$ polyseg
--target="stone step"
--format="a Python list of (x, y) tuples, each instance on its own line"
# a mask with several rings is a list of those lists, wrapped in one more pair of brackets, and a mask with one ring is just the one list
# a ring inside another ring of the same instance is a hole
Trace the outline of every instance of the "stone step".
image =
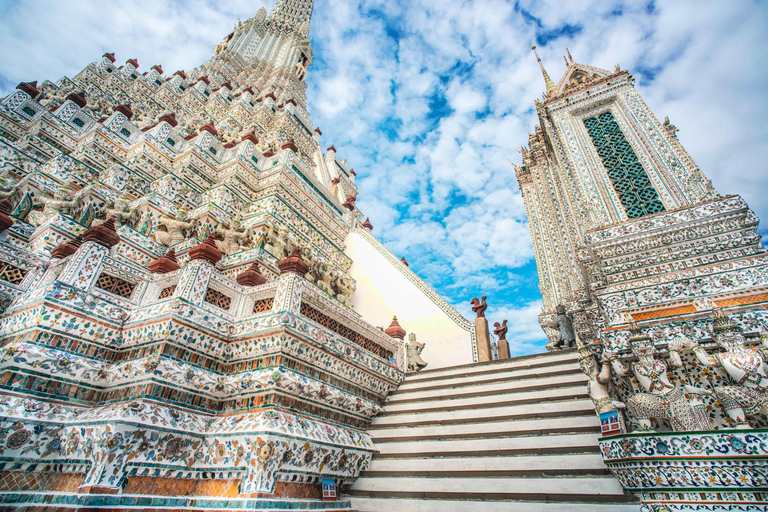
[(555, 449), (559, 448), (567, 450), (577, 447), (598, 447), (599, 432), (592, 433), (558, 434), (524, 437), (513, 437), (478, 439), (460, 439), (439, 441), (425, 440), (417, 440), (407, 441), (395, 440), (391, 442), (375, 443), (381, 454), (411, 454), (416, 453), (439, 454), (447, 452), (470, 452), (474, 453), (526, 449)]
[(416, 458), (432, 459), (443, 458), (464, 458), (487, 457), (511, 457), (532, 456), (555, 455), (599, 454), (601, 450), (596, 446), (565, 446), (563, 447), (540, 447), (518, 448), (503, 450), (474, 450), (468, 451), (464, 450), (456, 451), (426, 452), (377, 453), (374, 456), (374, 460), (400, 460)]
[(529, 495), (506, 494), (502, 495), (485, 495), (480, 499), (476, 496), (472, 499), (457, 493), (430, 494), (430, 498), (426, 498), (426, 493), (421, 493), (414, 497), (409, 497), (407, 493), (396, 492), (390, 493), (347, 491), (346, 494), (357, 511), (362, 512), (640, 512), (640, 505), (634, 503), (634, 497), (608, 497), (603, 501), (598, 501), (588, 494), (578, 503), (572, 495), (567, 495), (564, 500), (555, 493), (533, 497)]
[(535, 389), (503, 390), (499, 392), (461, 398), (423, 399), (411, 402), (387, 404), (382, 415), (387, 415), (395, 413), (436, 411), (441, 409), (460, 410), (538, 403), (549, 401), (560, 401), (564, 399), (573, 399), (587, 397), (586, 387), (582, 382), (576, 383), (564, 383), (543, 388), (535, 387)]
[(420, 389), (397, 395), (391, 395), (387, 401), (388, 405), (434, 400), (444, 398), (451, 399), (490, 396), (506, 393), (555, 389), (577, 384), (586, 385), (587, 377), (579, 371), (551, 377), (545, 377), (534, 379), (504, 381), (492, 383), (476, 383), (470, 386), (466, 385), (454, 386), (438, 389)]
[(572, 477), (604, 477), (612, 475), (607, 468), (556, 468), (552, 469), (542, 469), (495, 470), (485, 469), (456, 471), (452, 470), (404, 471), (386, 471), (370, 470), (363, 473), (360, 477), (373, 478), (441, 478), (445, 479), (452, 478), (456, 479), (469, 478), (553, 478)]
[(432, 370), (409, 376), (396, 392), (391, 394), (382, 414), (375, 418), (368, 432), (379, 450), (374, 456), (369, 470), (363, 473), (350, 489), (342, 493), (361, 512), (640, 512), (637, 496), (624, 494), (622, 488), (603, 463), (598, 444), (600, 426), (586, 388), (586, 379), (577, 366), (575, 350), (503, 361)]
[(481, 423), (440, 425), (434, 426), (413, 426), (406, 424), (384, 429), (373, 428), (367, 431), (374, 439), (374, 443), (387, 442), (391, 439), (427, 439), (435, 437), (444, 438), (449, 438), (453, 436), (498, 436), (502, 434), (513, 435), (538, 435), (531, 433), (558, 430), (566, 432), (570, 429), (591, 429), (596, 432), (600, 429), (599, 421), (594, 413), (589, 415), (579, 416), (564, 416), (556, 418), (510, 421), (500, 421)]
[(588, 496), (603, 495), (624, 496), (622, 487), (614, 477), (570, 477), (542, 478), (508, 477), (483, 478), (458, 476), (449, 478), (437, 477), (431, 478), (393, 477), (370, 477), (363, 475), (350, 488), (356, 491), (374, 491), (381, 492), (401, 490), (411, 493), (443, 493), (452, 494), (458, 491), (468, 498), (489, 494), (507, 494), (513, 490), (516, 495), (532, 494), (537, 495), (555, 493), (564, 496)]
[(552, 435), (584, 433), (600, 433), (600, 426), (587, 426), (583, 427), (546, 428), (518, 431), (507, 431), (487, 433), (470, 432), (451, 434), (437, 434), (430, 436), (394, 437), (375, 439), (376, 445), (391, 442), (414, 441), (439, 441), (456, 440), (479, 439), (487, 439)]
[(407, 375), (403, 386), (408, 386), (414, 383), (429, 381), (436, 382), (445, 379), (500, 373), (523, 369), (547, 367), (565, 363), (573, 363), (578, 359), (575, 349), (568, 350), (554, 353), (536, 354), (500, 361), (495, 361), (442, 368), (433, 370), (425, 370)]
[(403, 410), (389, 413), (387, 409), (373, 420), (372, 427), (377, 429), (405, 425), (467, 424), (472, 423), (521, 419), (552, 418), (590, 414), (594, 416), (594, 406), (583, 388), (584, 394), (563, 400), (558, 398), (547, 401), (542, 400), (524, 401), (520, 403), (498, 403), (483, 407), (448, 408), (433, 410), (424, 410), (416, 408), (409, 410)]
[(523, 381), (580, 373), (582, 372), (574, 361), (565, 363), (559, 363), (555, 366), (542, 368), (538, 367), (511, 372), (504, 372), (476, 375), (468, 377), (457, 377), (436, 381), (404, 382), (393, 392), (388, 396), (396, 396), (411, 393), (415, 391), (427, 391), (465, 387), (503, 382)]
[(517, 471), (521, 470), (538, 471), (577, 470), (581, 469), (598, 470), (606, 470), (601, 456), (597, 453), (588, 453), (584, 454), (525, 455), (506, 457), (501, 456), (491, 457), (442, 457), (438, 458), (414, 457), (406, 457), (387, 459), (375, 457), (372, 462), (370, 471), (364, 473), (389, 472), (422, 472), (429, 474), (434, 471), (442, 471), (448, 469), (452, 471), (468, 472), (481, 471)]

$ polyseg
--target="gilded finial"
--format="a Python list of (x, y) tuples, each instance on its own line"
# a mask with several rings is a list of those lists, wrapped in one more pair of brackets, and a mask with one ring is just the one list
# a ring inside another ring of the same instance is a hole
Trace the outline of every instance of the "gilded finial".
[(570, 51), (566, 46), (566, 51), (568, 59), (568, 60), (572, 65), (574, 62), (574, 61), (571, 55)]
[(549, 76), (545, 69), (541, 60), (536, 51), (536, 46), (532, 44), (532, 49), (535, 55), (541, 69), (542, 74), (544, 78), (547, 93), (552, 92), (556, 87), (554, 83)]

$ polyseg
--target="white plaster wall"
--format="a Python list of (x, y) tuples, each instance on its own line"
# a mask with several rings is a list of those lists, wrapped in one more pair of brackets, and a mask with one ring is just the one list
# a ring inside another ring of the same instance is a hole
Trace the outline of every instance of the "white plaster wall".
[(450, 317), (441, 307), (411, 281), (400, 269), (408, 269), (398, 261), (391, 261), (382, 254), (363, 236), (353, 231), (347, 235), (345, 252), (353, 261), (350, 271), (351, 277), (356, 280), (356, 290), (351, 297), (354, 308), (366, 321), (375, 326), (388, 327), (394, 315), (398, 316), (398, 322), (409, 333), (414, 332), (419, 342), (426, 343), (421, 357), (429, 364), (426, 369), (430, 369), (473, 363), (471, 333)]

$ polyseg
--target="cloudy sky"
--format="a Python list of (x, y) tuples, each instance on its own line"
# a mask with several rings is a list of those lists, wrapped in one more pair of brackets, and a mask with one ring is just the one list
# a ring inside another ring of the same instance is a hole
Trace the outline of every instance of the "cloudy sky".
[[(539, 351), (544, 339), (536, 321), (541, 303), (524, 207), (509, 160), (520, 162), (518, 150), (535, 124), (533, 102), (545, 88), (529, 46), (535, 42), (552, 78), (557, 81), (565, 70), (562, 56), (568, 46), (576, 62), (612, 69), (616, 63), (635, 74), (637, 88), (660, 119), (667, 115), (680, 128), (679, 138), (721, 193), (741, 193), (761, 218), (768, 219), (768, 176), (763, 159), (768, 152), (768, 9), (765, 3), (738, 0), (651, 2), (593, 1), (413, 0), (316, 0), (311, 35), (316, 58), (308, 77), (310, 110), (314, 124), (323, 129), (323, 146), (334, 145), (358, 173), (358, 205), (376, 227), (374, 231), (396, 255), (404, 255), (414, 269), (469, 317), (468, 299), (488, 294), (490, 321), (509, 318), (512, 353)], [(251, 18), (262, 4), (257, 0), (111, 0), (0, 0), (0, 90), (5, 94), (19, 82), (72, 76), (107, 50), (115, 52), (119, 63), (137, 57), (141, 71), (160, 63), (168, 73), (202, 64), (238, 19)]]

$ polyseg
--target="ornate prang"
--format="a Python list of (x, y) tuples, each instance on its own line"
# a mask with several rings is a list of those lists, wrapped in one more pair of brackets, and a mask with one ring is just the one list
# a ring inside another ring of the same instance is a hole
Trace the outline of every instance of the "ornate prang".
[(172, 272), (181, 268), (177, 260), (174, 247), (167, 251), (165, 255), (149, 263), (148, 267), (152, 273), (161, 274)]
[(290, 255), (277, 263), (277, 265), (280, 270), (281, 274), (287, 273), (291, 272), (303, 276), (309, 272), (309, 265), (302, 259), (300, 247), (296, 247)]
[(84, 243), (85, 242), (93, 241), (105, 247), (110, 248), (118, 244), (121, 240), (116, 230), (115, 223), (115, 217), (113, 216), (107, 219), (104, 223), (90, 228), (82, 235)]
[(267, 279), (261, 273), (258, 263), (255, 260), (248, 269), (239, 274), (236, 279), (239, 284), (243, 286), (259, 286), (267, 282)]
[(484, 314), (486, 309), (487, 309), (487, 305), (486, 300), (487, 296), (482, 296), (480, 300), (476, 298), (471, 299), (472, 309), (473, 312), (476, 313), (477, 318), (484, 318)]
[(33, 99), (37, 98), (41, 92), (37, 88), (37, 80), (32, 82), (22, 82), (17, 85), (16, 89), (22, 91), (26, 93)]
[(357, 196), (357, 192), (355, 194), (348, 196), (346, 200), (342, 205), (346, 208), (351, 211), (354, 211), (356, 206), (355, 205)]
[(82, 245), (84, 241), (82, 235), (79, 235), (71, 240), (62, 243), (56, 246), (52, 249), (50, 254), (52, 259), (62, 259), (75, 253)]
[(190, 249), (189, 254), (191, 260), (204, 260), (214, 265), (220, 261), (223, 256), (216, 246), (214, 236), (210, 234), (204, 242)]
[(405, 338), (406, 332), (400, 325), (395, 315), (391, 323), (384, 331), (386, 334), (394, 338), (401, 339), (401, 340)]
[[(320, 132), (312, 130), (305, 83), (313, 56), (308, 32), (313, 0), (277, 0), (271, 16), (262, 8), (253, 18), (237, 23), (202, 66), (165, 77), (159, 64), (142, 73), (135, 58), (121, 65), (108, 53), (73, 77), (22, 85), (0, 100), (0, 201), (0, 251), (0, 310), (3, 314), (0, 341), (9, 385), (0, 387), (1, 445), (4, 466), (0, 505), (14, 507), (21, 491), (29, 508), (102, 507), (106, 502), (87, 493), (111, 494), (110, 509), (134, 506), (136, 494), (149, 504), (181, 508), (186, 494), (225, 508), (262, 505), (265, 496), (292, 509), (350, 507), (346, 501), (324, 506), (299, 497), (315, 495), (323, 477), (348, 487), (369, 465), (376, 447), (365, 431), (406, 372), (405, 347), (350, 310), (355, 292), (354, 261), (345, 252), (347, 235), (358, 230), (378, 252), (387, 251), (363, 227), (354, 200), (358, 191), (351, 166), (320, 147)], [(411, 271), (407, 276), (472, 341), (466, 321)], [(403, 268), (389, 252), (382, 264), (394, 272)], [(278, 266), (283, 274), (270, 283), (266, 279)]]

